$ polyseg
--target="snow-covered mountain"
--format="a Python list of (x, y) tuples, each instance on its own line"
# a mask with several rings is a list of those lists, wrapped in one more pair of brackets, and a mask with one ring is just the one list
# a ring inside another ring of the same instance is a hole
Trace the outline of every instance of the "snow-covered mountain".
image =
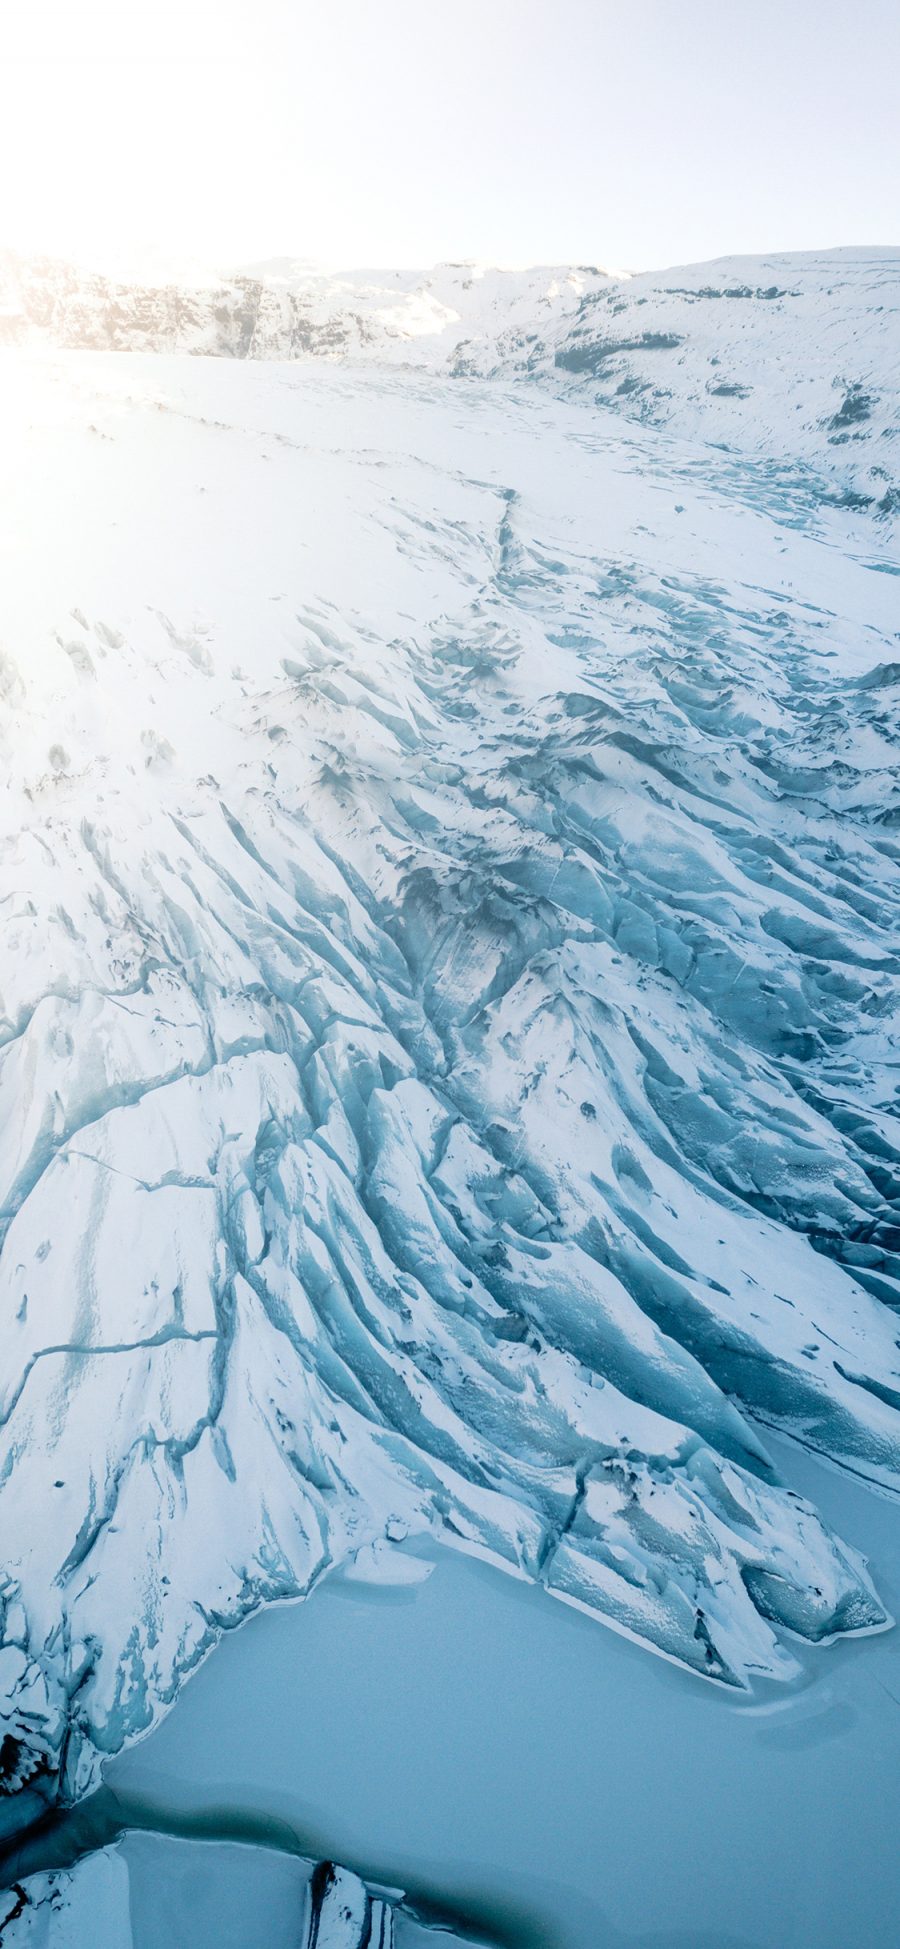
[(900, 250), (841, 250), (754, 258), (734, 257), (659, 274), (643, 274), (585, 291), (574, 319), (556, 319), (549, 333), (524, 334), (517, 326), (488, 346), (483, 340), (456, 353), (455, 368), (551, 375), (569, 390), (689, 440), (699, 440), (750, 455), (773, 471), (796, 472), (795, 492), (823, 493), (891, 520), (900, 513)]
[(349, 358), (445, 363), (465, 339), (488, 346), (511, 334), (552, 333), (559, 322), (575, 318), (582, 298), (606, 288), (609, 278), (597, 269), (572, 267), (511, 271), (461, 263), (419, 271), (364, 270), (333, 274), (281, 259), (219, 277), (212, 273), (159, 282), (135, 281), (51, 259), (27, 259), (0, 252), (0, 333), (10, 343), (46, 342), (85, 349), (179, 351), (214, 356), (260, 359)]
[[(736, 1689), (795, 1675), (803, 1647), (886, 1625), (867, 1566), (778, 1475), (765, 1450), (768, 1423), (894, 1492), (900, 1485), (897, 1109), (899, 568), (888, 522), (809, 487), (852, 452), (891, 465), (890, 265), (869, 255), (884, 314), (855, 258), (809, 272), (819, 296), (702, 296), (601, 282), (488, 288), (493, 378), (465, 377), (463, 271), (432, 287), (397, 278), (403, 329), (323, 304), (316, 330), (383, 355), (362, 366), (59, 349), (78, 341), (226, 350), (241, 307), (218, 319), (218, 298), (63, 290), (37, 274), (0, 367), (7, 470), (0, 520), (2, 828), (0, 1131), (2, 1775), (11, 1823), (95, 1782), (102, 1758), (147, 1729), (226, 1624), (331, 1575), (414, 1576), (417, 1537), (480, 1553), (701, 1675)], [(515, 373), (518, 303), (531, 311), (533, 385)], [(757, 407), (700, 379), (713, 355), (725, 386), (757, 373)], [(649, 374), (659, 359), (675, 377), (644, 395), (604, 376)], [(457, 311), (445, 331), (411, 330), (425, 305)], [(822, 400), (847, 436), (832, 447)]]

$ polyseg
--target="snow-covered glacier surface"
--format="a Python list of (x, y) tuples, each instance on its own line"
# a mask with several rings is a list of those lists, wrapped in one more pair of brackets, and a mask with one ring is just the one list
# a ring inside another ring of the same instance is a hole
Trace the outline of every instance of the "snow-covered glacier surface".
[(251, 360), (347, 360), (531, 382), (680, 436), (755, 457), (757, 494), (775, 484), (786, 507), (793, 499), (799, 515), (819, 501), (862, 511), (892, 526), (900, 515), (897, 431), (900, 412), (900, 250), (888, 248), (848, 249), (729, 258), (635, 276), (579, 266), (503, 270), (473, 263), (447, 263), (420, 270), (327, 272), (285, 259), (227, 272), (174, 269), (137, 281), (109, 272), (0, 250), (0, 342), (100, 350), (178, 352)]
[(437, 1542), (490, 1559), (700, 1676), (736, 1691), (796, 1676), (808, 1646), (885, 1628), (888, 1610), (861, 1554), (769, 1458), (767, 1424), (893, 1493), (900, 1477), (900, 1352), (897, 1327), (898, 557), (872, 512), (802, 497), (764, 462), (531, 386), (388, 370), (11, 349), (0, 364), (6, 464), (2, 506), (2, 1051), (0, 1055), (2, 1695), (5, 1824), (95, 1786), (102, 1762), (152, 1725), (226, 1626), (337, 1573), (375, 1582), (418, 1575), (416, 1552)]

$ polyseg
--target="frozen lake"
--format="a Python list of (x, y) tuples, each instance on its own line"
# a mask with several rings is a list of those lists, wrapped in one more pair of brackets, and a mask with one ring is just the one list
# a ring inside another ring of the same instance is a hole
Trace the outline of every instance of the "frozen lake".
[[(808, 1656), (808, 1682), (752, 1703), (734, 1702), (535, 1590), (471, 1560), (446, 1553), (425, 1585), (402, 1596), (326, 1583), (308, 1604), (271, 1609), (223, 1642), (189, 1684), (163, 1726), (108, 1768), (109, 1786), (162, 1826), (205, 1827), (211, 1837), (259, 1836), (264, 1847), (199, 1845), (141, 1834), (128, 1838), (136, 1949), (182, 1949), (218, 1949), (291, 1941), (298, 1902), (284, 1843), (340, 1859), (374, 1878), (428, 1894), (446, 1910), (511, 1943), (566, 1949), (851, 1949), (896, 1940), (900, 1913), (900, 1853), (895, 1842), (900, 1780), (900, 1634), (835, 1645)], [(897, 1505), (795, 1451), (790, 1476), (870, 1559), (886, 1599), (898, 1608)]]

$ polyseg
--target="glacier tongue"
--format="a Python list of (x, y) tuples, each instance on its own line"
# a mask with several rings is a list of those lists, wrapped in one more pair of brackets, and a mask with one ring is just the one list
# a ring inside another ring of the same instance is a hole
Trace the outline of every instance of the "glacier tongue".
[(768, 1421), (890, 1489), (900, 1482), (895, 1060), (898, 921), (896, 566), (851, 515), (786, 505), (776, 482), (591, 410), (497, 385), (179, 359), (12, 353), (1, 368), (16, 483), (0, 511), (6, 560), (0, 722), (4, 766), (0, 1187), (2, 1771), (13, 1819), (94, 1782), (101, 1759), (149, 1727), (220, 1633), (264, 1602), (303, 1594), (345, 1564), (366, 1575), (419, 1534), (485, 1555), (704, 1676), (737, 1687), (797, 1672), (796, 1647), (886, 1623), (864, 1563), (773, 1470), (758, 1425)]

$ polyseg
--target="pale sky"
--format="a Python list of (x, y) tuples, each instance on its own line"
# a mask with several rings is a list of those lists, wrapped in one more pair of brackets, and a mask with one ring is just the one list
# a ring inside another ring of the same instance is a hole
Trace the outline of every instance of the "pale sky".
[(460, 257), (509, 264), (587, 262), (619, 268), (660, 267), (728, 252), (900, 243), (900, 0), (595, 0), (143, 0), (0, 0), (0, 245), (129, 260), (150, 252), (222, 265), (285, 253), (335, 266), (416, 265)]

